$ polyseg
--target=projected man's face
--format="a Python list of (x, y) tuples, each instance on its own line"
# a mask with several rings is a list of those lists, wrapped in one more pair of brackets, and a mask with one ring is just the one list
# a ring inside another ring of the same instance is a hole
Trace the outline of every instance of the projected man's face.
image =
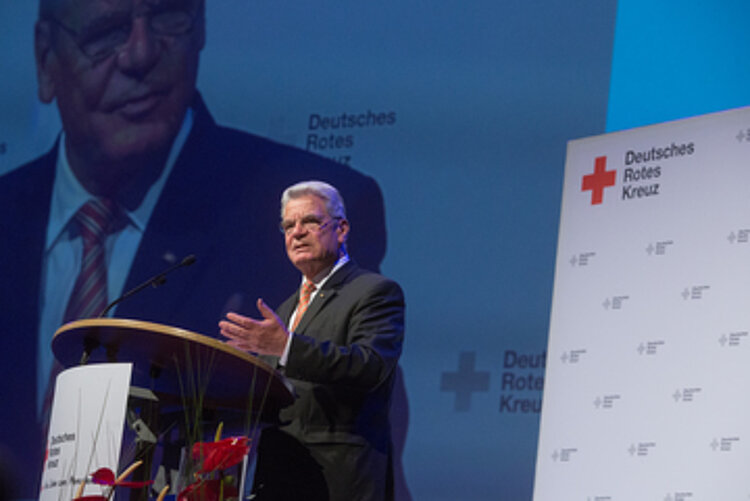
[[(35, 36), (40, 98), (46, 103), (56, 99), (64, 127), (71, 164), (77, 175), (118, 175), (118, 172), (102, 173), (102, 165), (120, 166), (165, 154), (177, 132), (194, 93), (200, 53), (205, 41), (204, 19), (200, 0), (61, 0), (53, 15), (43, 17), (37, 27)], [(99, 172), (84, 172), (89, 167)]]

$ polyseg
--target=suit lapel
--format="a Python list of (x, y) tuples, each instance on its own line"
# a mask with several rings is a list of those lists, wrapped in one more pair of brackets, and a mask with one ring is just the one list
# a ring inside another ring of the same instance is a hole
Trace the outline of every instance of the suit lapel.
[[(205, 256), (213, 255), (210, 248), (216, 244), (207, 236), (215, 218), (207, 217), (209, 201), (203, 200), (194, 191), (194, 186), (209, 185), (204, 178), (210, 170), (200, 160), (209, 157), (204, 150), (204, 144), (211, 144), (210, 135), (216, 124), (198, 95), (194, 107), (195, 112), (193, 127), (179, 155), (152, 214), (129, 272), (124, 291), (129, 290), (190, 254), (196, 255), (199, 261)], [(184, 295), (171, 291), (159, 295), (158, 301), (153, 301), (145, 294), (135, 296), (118, 307), (117, 315), (122, 316), (170, 318), (170, 314), (179, 308), (184, 299)], [(195, 286), (200, 274), (194, 268), (188, 273), (182, 273), (181, 280), (186, 280), (183, 290), (188, 291)]]
[[(2, 335), (10, 342), (18, 335), (25, 334), (34, 342), (18, 343), (5, 353), (17, 353), (22, 349), (25, 353), (14, 360), (27, 373), (18, 370), (15, 375), (19, 380), (35, 381), (36, 374), (34, 374), (39, 326), (39, 302), (42, 291), (42, 266), (48, 221), (57, 150), (57, 143), (52, 150), (28, 167), (23, 167), (24, 171), (31, 174), (21, 183), (13, 183), (13, 192), (2, 195), (17, 202), (11, 202), (10, 207), (25, 208), (31, 209), (21, 217), (14, 214), (3, 214), (0, 224), (3, 234), (9, 237), (10, 241), (3, 244), (0, 261), (0, 272), (5, 286), (0, 295), (0, 303), (8, 306), (8, 311), (3, 312), (5, 319), (0, 323), (4, 326)], [(24, 250), (19, 252), (17, 248), (22, 246)]]
[(289, 321), (299, 299), (299, 288), (293, 295), (286, 300), (282, 304), (277, 310), (277, 314), (283, 323), (285, 327), (289, 325)]
[(304, 333), (307, 327), (315, 318), (338, 294), (341, 287), (348, 282), (349, 278), (356, 271), (357, 265), (351, 260), (331, 276), (320, 291), (316, 295), (308, 307), (296, 330), (299, 333)]

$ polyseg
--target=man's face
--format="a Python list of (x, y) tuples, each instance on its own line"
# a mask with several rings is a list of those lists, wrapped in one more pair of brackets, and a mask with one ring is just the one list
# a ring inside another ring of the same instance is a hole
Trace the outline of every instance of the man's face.
[(348, 222), (344, 219), (340, 220), (331, 218), (327, 212), (324, 200), (314, 195), (306, 195), (289, 200), (284, 209), (282, 221), (282, 228), (286, 228), (285, 235), (285, 242), (287, 254), (291, 262), (307, 277), (311, 279), (334, 264), (337, 260), (340, 247), (345, 242), (349, 229)]
[[(55, 21), (42, 21), (37, 28), (36, 39), (37, 63), (41, 99), (47, 103), (56, 98), (71, 154), (95, 163), (122, 162), (167, 151), (178, 130), (194, 93), (200, 52), (204, 44), (204, 21), (198, 0), (65, 0), (55, 16)], [(192, 29), (182, 35), (159, 35), (149, 27), (153, 16), (170, 8), (184, 8), (195, 15)], [(125, 32), (132, 19), (132, 27), (125, 41), (110, 55), (100, 60), (88, 57), (81, 48), (94, 41)]]

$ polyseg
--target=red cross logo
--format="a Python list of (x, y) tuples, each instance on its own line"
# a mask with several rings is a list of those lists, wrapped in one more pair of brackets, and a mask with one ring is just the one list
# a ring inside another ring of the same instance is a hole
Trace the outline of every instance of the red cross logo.
[(594, 173), (583, 176), (582, 191), (592, 190), (591, 203), (593, 205), (602, 204), (604, 188), (615, 185), (616, 177), (616, 170), (606, 171), (606, 156), (602, 156), (595, 159), (595, 166)]

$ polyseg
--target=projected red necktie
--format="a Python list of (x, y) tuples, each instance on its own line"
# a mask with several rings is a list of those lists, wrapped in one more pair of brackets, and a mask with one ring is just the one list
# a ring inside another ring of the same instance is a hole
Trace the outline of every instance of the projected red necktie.
[[(105, 253), (105, 242), (107, 235), (112, 229), (115, 216), (114, 205), (109, 199), (92, 199), (79, 209), (74, 218), (83, 242), (83, 250), (81, 268), (66, 308), (63, 323), (98, 315), (107, 306), (107, 275)], [(54, 359), (42, 405), (42, 423), (45, 441), (50, 417), (55, 380), (64, 367)]]
[(64, 323), (78, 319), (92, 317), (97, 315), (107, 306), (107, 272), (105, 254), (105, 240), (113, 225), (114, 215), (114, 205), (109, 199), (93, 199), (86, 203), (75, 215), (75, 221), (78, 226), (83, 243), (83, 251), (81, 268), (65, 312)]
[(297, 311), (294, 322), (291, 329), (293, 331), (296, 329), (309, 304), (312, 293), (314, 292), (316, 288), (314, 284), (310, 281), (306, 281), (302, 287), (297, 308)]

